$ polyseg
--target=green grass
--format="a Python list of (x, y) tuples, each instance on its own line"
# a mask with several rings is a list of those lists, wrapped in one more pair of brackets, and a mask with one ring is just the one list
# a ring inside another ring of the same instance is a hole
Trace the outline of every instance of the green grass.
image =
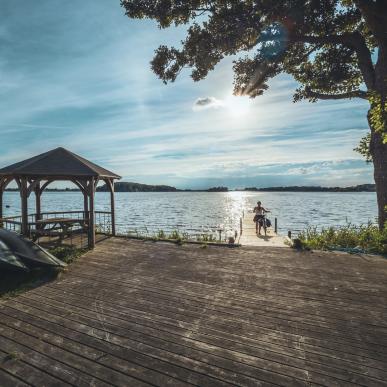
[(186, 242), (192, 241), (206, 243), (223, 243), (228, 244), (224, 241), (219, 241), (215, 235), (208, 233), (204, 233), (197, 235), (191, 235), (185, 232), (181, 232), (177, 230), (174, 230), (169, 233), (163, 230), (159, 230), (153, 234), (149, 233), (148, 229), (142, 232), (136, 229), (132, 230), (128, 230), (126, 234), (128, 237), (132, 237), (144, 240), (155, 241), (169, 241), (174, 242), (178, 244), (182, 244)]
[(211, 242), (213, 243), (218, 242), (217, 238), (212, 234), (201, 234), (196, 237), (196, 239), (197, 241), (207, 243), (207, 242)]
[(59, 246), (49, 250), (49, 252), (59, 259), (68, 264), (70, 264), (80, 257), (80, 256), (84, 254), (89, 250), (86, 248), (82, 248), (84, 249), (74, 247), (66, 246)]
[(366, 225), (357, 226), (349, 224), (343, 227), (338, 228), (332, 227), (324, 228), (320, 230), (311, 227), (300, 233), (299, 232), (298, 238), (304, 248), (324, 250), (341, 250), (355, 253), (358, 252), (387, 255), (387, 227), (385, 227), (383, 231), (380, 231), (378, 227), (370, 223)]

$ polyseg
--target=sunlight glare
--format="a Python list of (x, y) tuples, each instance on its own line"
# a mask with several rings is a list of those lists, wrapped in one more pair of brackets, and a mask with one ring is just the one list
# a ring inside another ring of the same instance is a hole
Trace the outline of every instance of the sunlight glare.
[(240, 118), (247, 115), (250, 109), (251, 105), (251, 101), (249, 97), (243, 96), (229, 96), (229, 97), (225, 99), (225, 105), (229, 113), (232, 117), (235, 117)]

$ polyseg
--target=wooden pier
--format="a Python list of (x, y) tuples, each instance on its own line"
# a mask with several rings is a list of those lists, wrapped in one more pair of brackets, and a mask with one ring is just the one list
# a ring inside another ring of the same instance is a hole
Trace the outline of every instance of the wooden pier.
[(286, 237), (278, 235), (274, 230), (274, 224), (269, 228), (267, 230), (267, 236), (264, 235), (264, 231), (265, 230), (261, 229), (261, 235), (256, 235), (256, 226), (253, 221), (254, 213), (246, 213), (241, 219), (241, 231), (239, 236), (238, 243), (244, 246), (269, 247), (289, 247), (286, 243), (287, 239)]
[(8, 300), (0, 300), (0, 386), (167, 386), (274, 386), (354, 386), (385, 386), (387, 378), (387, 260), (380, 257), (352, 256), (347, 254), (298, 252), (291, 249), (243, 247), (239, 248), (206, 247), (110, 238), (100, 243), (76, 262), (57, 280)]

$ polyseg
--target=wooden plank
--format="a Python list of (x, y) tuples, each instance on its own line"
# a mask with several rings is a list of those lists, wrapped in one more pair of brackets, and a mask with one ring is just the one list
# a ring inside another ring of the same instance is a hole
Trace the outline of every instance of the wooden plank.
[[(98, 299), (98, 303), (103, 310), (111, 312), (115, 314), (122, 315), (127, 319), (134, 315), (136, 316), (134, 321), (141, 320), (141, 315), (145, 313), (145, 315), (151, 313), (152, 319), (164, 321), (168, 319), (170, 323), (176, 321), (177, 315), (173, 315), (172, 318), (164, 314), (160, 315), (155, 307), (144, 308), (144, 306), (136, 307), (135, 302), (130, 301), (126, 304), (113, 302), (109, 299), (105, 303), (102, 299)], [(46, 289), (44, 295), (38, 294), (38, 296), (43, 296), (43, 301), (52, 304), (56, 300), (74, 305), (72, 303), (72, 299), (75, 298), (78, 306), (81, 305), (91, 305), (94, 301), (91, 297), (88, 300), (86, 292), (67, 292), (64, 298), (57, 298), (60, 293), (55, 292), (52, 294), (50, 289)], [(246, 337), (238, 335), (233, 330), (229, 328), (229, 324), (220, 325), (219, 322), (216, 326), (224, 328), (216, 330), (212, 328), (206, 328), (207, 324), (203, 323), (200, 328), (213, 334), (218, 334), (225, 331), (227, 339), (231, 335), (232, 335), (239, 339), (244, 340)], [(298, 347), (300, 336), (293, 334), (293, 339), (289, 334), (286, 340), (282, 340), (287, 347), (291, 343), (292, 343), (291, 347)], [(356, 347), (345, 346), (343, 341), (340, 341), (341, 350), (354, 351)], [(193, 318), (189, 318), (186, 320), (179, 319), (177, 326), (188, 324)], [(260, 337), (263, 336), (262, 339), (265, 339), (267, 335), (261, 335), (257, 336), (263, 328), (261, 327), (257, 330), (255, 338), (259, 341)], [(270, 341), (263, 340), (265, 346), (270, 346)], [(320, 352), (324, 350), (320, 345), (316, 351)], [(366, 352), (362, 351), (362, 359), (367, 356)], [(268, 336), (272, 339), (274, 335), (274, 331)], [(387, 356), (381, 357), (387, 361)], [(277, 343), (279, 338), (277, 335), (276, 339)], [(250, 319), (256, 317), (246, 317)], [(191, 333), (192, 328), (188, 329)], [(327, 340), (325, 338), (323, 345)], [(46, 300), (48, 296), (50, 300)]]
[[(7, 308), (2, 308), (0, 313), (3, 322), (12, 327), (16, 326), (24, 332), (36, 337), (43, 337), (48, 343), (57, 345), (66, 350), (73, 351), (75, 346), (78, 350), (78, 354), (122, 372), (131, 376), (141, 378), (152, 384), (159, 385), (163, 385), (178, 384), (182, 386), (192, 385), (183, 380), (189, 379), (203, 385), (211, 379), (200, 375), (195, 378), (195, 372), (187, 372), (187, 370), (178, 368), (168, 363), (164, 363), (136, 352), (130, 349), (121, 348), (109, 342), (109, 335), (105, 333), (98, 337), (98, 331), (92, 329), (91, 334), (81, 333), (65, 327), (40, 318), (17, 309)], [(209, 385), (217, 385), (217, 380), (212, 380)], [(31, 307), (27, 309), (31, 312)]]
[[(1, 341), (0, 342), (0, 381), (5, 383), (9, 374), (13, 376), (17, 380), (21, 380), (26, 384), (34, 386), (45, 386), (49, 387), (62, 386), (69, 386), (69, 384), (63, 381), (53, 377), (44, 371), (31, 366), (27, 363), (14, 352), (14, 346), (9, 346), (9, 343), (0, 337)], [(5, 347), (5, 351), (1, 348)], [(9, 353), (7, 350), (9, 348)]]
[[(380, 369), (384, 369), (387, 358), (386, 354), (371, 353), (362, 349), (353, 348), (336, 342), (331, 343), (335, 347), (333, 352), (326, 340), (320, 342), (304, 337), (300, 346), (300, 336), (288, 334), (285, 337), (283, 331), (281, 335), (273, 331), (266, 330), (262, 328), (255, 332), (253, 337), (245, 336), (240, 332), (229, 329), (228, 325), (217, 324), (211, 327), (206, 324), (196, 326), (189, 321), (176, 320), (176, 316), (168, 317), (157, 314), (154, 309), (152, 314), (138, 309), (134, 309), (132, 305), (128, 307), (117, 306), (109, 300), (109, 305), (102, 305), (105, 312), (114, 313), (114, 315), (121, 316), (127, 321), (131, 321), (136, 324), (142, 324), (170, 332), (184, 334), (186, 331), (192, 337), (203, 334), (209, 340), (219, 340), (222, 342), (230, 343), (234, 346), (240, 343), (255, 347), (256, 346), (262, 346), (270, 350), (279, 351), (283, 353), (288, 353), (288, 348), (310, 352), (317, 354), (325, 354), (332, 357), (347, 360), (351, 360), (356, 363), (372, 366), (376, 366)], [(44, 295), (43, 301), (51, 305), (56, 305), (55, 294), (50, 299), (50, 293), (47, 288)], [(72, 303), (68, 292), (65, 293), (68, 298), (67, 302)], [(381, 359), (380, 363), (376, 359)], [(77, 306), (81, 305), (78, 301)], [(361, 352), (357, 355), (355, 352)]]
[[(350, 302), (351, 304), (364, 303), (371, 304), (369, 300), (379, 302), (379, 295), (365, 294), (366, 290), (361, 288), (355, 292), (351, 289), (352, 296), (348, 296), (344, 289), (340, 285), (340, 292), (334, 287), (335, 283), (331, 284), (324, 283), (320, 291), (318, 280), (321, 280), (321, 266), (315, 269), (320, 271), (318, 277), (309, 279), (302, 276), (302, 279), (292, 278), (285, 277), (286, 282), (283, 286), (287, 286), (290, 281), (304, 285), (302, 289), (296, 291), (292, 288), (292, 292), (285, 293), (281, 288), (281, 278), (275, 277), (268, 273), (264, 276), (255, 274), (250, 274), (251, 269), (246, 261), (246, 267), (244, 276), (253, 282), (254, 286), (248, 288), (244, 288), (242, 292), (250, 297), (260, 293), (260, 291), (265, 290), (265, 297), (268, 292), (273, 292), (276, 297), (281, 296), (286, 296), (291, 299), (299, 297), (304, 299), (322, 301), (325, 303), (330, 303), (334, 305), (341, 302), (344, 304)], [(146, 281), (152, 273), (151, 266), (154, 266), (157, 271), (159, 281), (163, 279), (161, 274), (169, 272), (161, 266), (155, 266), (154, 261), (150, 261), (146, 271), (146, 275), (142, 277), (142, 273), (136, 273), (136, 278), (140, 281)], [(200, 282), (200, 287), (204, 287), (212, 292), (218, 290), (215, 283), (208, 283), (216, 273), (211, 273), (210, 261), (206, 266), (206, 277), (207, 283)], [(129, 277), (125, 274), (128, 266), (128, 257), (123, 257), (123, 263), (126, 258), (126, 263), (121, 266), (121, 262), (117, 262), (117, 251), (108, 251), (114, 253), (115, 261), (115, 267), (119, 266), (119, 274), (116, 273), (115, 278), (120, 279), (124, 277)], [(90, 271), (90, 265), (94, 265), (105, 266), (103, 269), (105, 270), (110, 267), (108, 264), (103, 264), (102, 261), (93, 259), (92, 261), (87, 261), (88, 270), (84, 272)], [(181, 274), (174, 271), (174, 276), (173, 280), (176, 287), (176, 282), (181, 283), (180, 289), (184, 289), (186, 282), (185, 278), (178, 278), (177, 274)], [(286, 253), (295, 258), (297, 253), (290, 250)], [(227, 286), (222, 285), (221, 289), (224, 293), (228, 293)], [(139, 255), (143, 265), (145, 259), (146, 251), (143, 255)], [(239, 290), (233, 284), (230, 289), (234, 293)], [(198, 281), (190, 282), (190, 288), (195, 286)], [(179, 262), (171, 261), (167, 262), (171, 265), (175, 265)], [(233, 276), (237, 279), (242, 273), (237, 273)], [(131, 261), (130, 265), (135, 264)], [(185, 274), (187, 271), (183, 269)], [(310, 288), (313, 284), (314, 288)], [(373, 310), (376, 309), (372, 305)]]
[[(5, 369), (0, 367), (0, 385), (3, 387), (26, 387), (30, 386), (30, 385), (19, 379), (14, 376), (6, 371)], [(1, 355), (1, 350), (0, 353), (0, 362), (3, 362), (8, 360), (6, 355)]]
[(253, 213), (247, 213), (242, 219), (242, 232), (239, 236), (238, 242), (243, 246), (268, 247), (288, 247), (285, 243), (287, 239), (286, 238), (275, 233), (274, 228), (274, 222), (273, 227), (267, 228), (266, 236), (262, 227), (261, 234), (263, 235), (257, 235), (255, 222), (254, 224), (253, 219)]
[[(363, 333), (361, 337), (356, 338), (356, 324), (350, 321), (352, 326), (344, 325), (336, 320), (330, 321), (321, 317), (319, 321), (315, 322), (310, 317), (306, 322), (302, 316), (288, 315), (283, 314), (279, 315), (275, 313), (272, 315), (263, 313), (264, 307), (262, 312), (248, 316), (255, 319), (254, 326), (258, 321), (264, 326), (268, 327), (272, 326), (278, 329), (285, 329), (291, 333), (300, 332), (305, 333), (313, 331), (319, 334), (324, 334), (328, 337), (335, 337), (339, 339), (348, 337), (352, 341), (362, 341), (367, 340), (371, 343), (379, 345), (385, 343), (387, 346), (387, 335), (381, 336), (379, 335), (387, 333), (387, 328), (374, 326), (371, 332)], [(216, 309), (212, 307), (212, 315), (216, 318), (221, 318), (225, 319), (232, 324), (238, 322), (243, 322), (245, 318), (242, 313), (234, 314), (228, 309), (227, 316), (221, 316)], [(186, 307), (190, 309), (184, 309), (184, 313), (191, 318), (195, 318), (195, 313), (199, 313), (192, 306), (192, 304), (188, 302)], [(148, 299), (142, 296), (141, 302), (150, 306), (163, 301), (156, 299)], [(164, 302), (164, 309), (173, 313), (177, 312), (176, 307), (173, 303)], [(183, 311), (184, 301), (182, 300), (178, 306), (179, 310)], [(139, 299), (135, 298), (129, 302), (134, 306)], [(119, 304), (124, 306), (123, 299)], [(76, 290), (78, 285), (74, 284)], [(105, 280), (108, 281), (108, 276)]]
[[(234, 367), (226, 367), (219, 360), (216, 364), (206, 361), (205, 356), (201, 357), (191, 358), (189, 349), (178, 351), (174, 351), (162, 345), (155, 344), (155, 340), (145, 345), (142, 341), (135, 338), (130, 339), (127, 334), (129, 331), (120, 329), (120, 334), (110, 329), (110, 324), (104, 321), (103, 326), (90, 319), (79, 317), (74, 314), (69, 315), (68, 311), (62, 312), (57, 309), (45, 306), (45, 320), (56, 323), (59, 329), (66, 328), (73, 330), (74, 334), (83, 333), (90, 336), (90, 332), (101, 340), (109, 338), (109, 342), (125, 349), (130, 349), (148, 356), (163, 362), (169, 363), (169, 370), (173, 372), (178, 372), (178, 375), (185, 374), (189, 381), (195, 384), (210, 386), (216, 386), (227, 385), (235, 383), (240, 385), (247, 386), (255, 385), (259, 382), (262, 386), (270, 386), (270, 382), (265, 381), (265, 375), (268, 379), (273, 378), (273, 374), (264, 370), (256, 370), (252, 372), (251, 368), (247, 367), (248, 375)], [(285, 384), (296, 386), (302, 384), (299, 380), (294, 380), (280, 374), (274, 374), (275, 380), (284, 380)], [(36, 310), (23, 304), (18, 307), (15, 303), (11, 306), (20, 311), (27, 311), (31, 314), (29, 318), (30, 320), (33, 313), (41, 314), (42, 310)], [(47, 313), (47, 309), (51, 309), (53, 313)], [(186, 370), (189, 370), (188, 376)]]
[[(328, 367), (338, 368), (342, 370), (349, 370), (355, 373), (373, 376), (379, 379), (387, 378), (387, 373), (383, 371), (385, 363), (373, 362), (379, 366), (374, 369), (360, 364), (341, 360), (336, 357), (327, 357), (318, 353), (305, 353), (305, 350), (300, 348), (296, 351), (288, 351), (285, 354), (283, 349), (279, 348), (274, 348), (268, 344), (263, 348), (257, 346), (253, 348), (233, 343), (231, 353), (233, 354), (228, 356), (230, 349), (225, 344), (224, 339), (215, 342), (207, 339), (208, 337), (197, 335), (190, 332), (180, 338), (174, 333), (164, 331), (160, 332), (159, 329), (152, 329), (146, 328), (138, 323), (132, 323), (127, 319), (130, 319), (130, 314), (119, 313), (118, 318), (112, 317), (113, 315), (118, 316), (108, 307), (99, 302), (100, 311), (97, 315), (102, 316), (109, 325), (123, 326), (127, 329), (133, 330), (140, 333), (162, 338), (162, 339), (177, 343), (182, 342), (189, 346), (203, 350), (203, 345), (212, 348), (211, 352), (220, 354), (231, 359), (237, 354), (242, 358), (244, 353), (249, 356), (266, 358), (266, 360), (275, 361), (300, 367), (301, 366), (305, 367), (305, 358), (307, 362), (306, 368), (313, 370), (316, 364), (326, 365), (324, 367), (319, 367), (324, 374), (335, 376), (336, 371)], [(70, 303), (73, 314), (80, 314), (95, 320), (97, 317), (94, 313), (87, 310), (87, 306), (90, 305), (90, 301), (85, 301), (80, 309)], [(56, 306), (60, 307), (59, 302), (63, 302), (61, 298)], [(122, 311), (122, 308), (115, 309)], [(78, 307), (81, 304), (77, 303)]]
[[(0, 305), (0, 351), (10, 343), (35, 352), (35, 359), (46, 356), (48, 374), (53, 376), (54, 366), (59, 362), (73, 371), (110, 384), (99, 372), (101, 366), (121, 376), (114, 384), (123, 384), (130, 376), (133, 380), (158, 385), (185, 383), (199, 385), (322, 385), (337, 386), (358, 384), (370, 386), (386, 385), (387, 337), (387, 261), (374, 257), (361, 257), (332, 253), (298, 253), (290, 249), (252, 247), (228, 249), (132, 241), (119, 238), (112, 238), (96, 245), (95, 249), (78, 259), (61, 278)], [(26, 375), (12, 376), (8, 370), (7, 375), (26, 382)]]
[[(51, 358), (54, 363), (62, 363), (79, 370), (80, 380), (82, 374), (87, 374), (106, 383), (111, 383), (118, 386), (125, 386), (131, 383), (141, 386), (147, 386), (149, 384), (137, 379), (132, 378), (119, 372), (115, 371), (109, 367), (106, 367), (65, 350), (29, 335), (8, 326), (0, 325), (0, 336), (4, 340), (8, 339), (8, 342), (14, 342), (14, 345), (24, 346), (30, 350), (38, 352)], [(47, 372), (42, 379), (46, 378), (51, 379)], [(29, 382), (29, 375), (28, 373), (24, 375)], [(0, 342), (0, 348), (4, 347), (4, 342)]]
[[(110, 385), (97, 379), (92, 376), (80, 372), (72, 367), (70, 367), (61, 362), (55, 361), (51, 358), (29, 348), (25, 346), (2, 336), (0, 336), (0, 346), (3, 350), (12, 351), (17, 354), (18, 358), (23, 360), (27, 364), (43, 372), (41, 383), (43, 386), (44, 380), (48, 378), (47, 374), (56, 379), (54, 384), (73, 385), (87, 387), (91, 385), (95, 386), (106, 387)], [(24, 377), (29, 381), (27, 373)]]
[[(383, 315), (379, 316), (375, 315), (371, 322), (368, 315), (361, 315), (351, 311), (352, 316), (356, 316), (356, 321), (344, 318), (343, 313), (339, 313), (332, 310), (325, 314), (319, 313), (319, 309), (314, 306), (312, 314), (309, 308), (303, 308), (299, 305), (295, 308), (285, 303), (283, 304), (272, 303), (260, 299), (254, 302), (251, 300), (245, 300), (240, 303), (218, 294), (216, 300), (211, 302), (211, 308), (218, 311), (229, 314), (237, 314), (241, 316), (248, 314), (251, 317), (258, 313), (295, 321), (302, 319), (308, 316), (308, 322), (324, 326), (334, 321), (335, 326), (342, 328), (346, 331), (352, 327), (357, 327), (365, 324), (377, 333), (380, 328), (380, 333), (387, 333), (387, 328), (386, 321)], [(125, 279), (124, 281), (119, 281), (121, 286), (127, 287), (128, 291), (128, 295), (123, 295), (120, 299), (125, 300), (127, 296), (134, 297), (140, 297), (150, 301), (159, 302), (167, 301), (181, 305), (187, 305), (193, 308), (198, 308), (202, 307), (203, 302), (208, 302), (209, 294), (189, 294), (182, 292), (176, 293), (164, 289), (148, 287), (145, 288)], [(61, 289), (65, 285), (69, 286), (72, 291), (77, 290), (81, 278), (82, 284), (88, 284), (88, 290), (94, 289), (99, 290), (99, 283), (95, 283), (95, 278), (91, 272), (86, 275), (80, 275), (75, 272), (71, 279), (63, 280), (49, 287)], [(107, 295), (110, 291), (113, 296), (118, 282), (109, 287), (109, 273), (105, 273), (100, 279), (105, 278), (108, 284), (104, 287), (104, 294)]]
[[(286, 302), (281, 302), (280, 298), (276, 297), (273, 301), (268, 300), (267, 297), (259, 297), (238, 299), (237, 295), (234, 291), (233, 297), (223, 297), (219, 295), (215, 298), (211, 298), (211, 306), (225, 310), (235, 311), (238, 313), (241, 311), (258, 312), (267, 311), (277, 311), (281, 313), (298, 315), (312, 319), (328, 318), (338, 322), (348, 322), (348, 319), (343, 317), (343, 308), (328, 307), (324, 314), (320, 311), (320, 305), (313, 303), (306, 305), (304, 302), (293, 305)], [(201, 303), (208, 301), (211, 296), (208, 292), (204, 294), (181, 291), (177, 294), (172, 290), (162, 286), (146, 285), (126, 279), (121, 284), (127, 286), (131, 296), (137, 295), (142, 297), (147, 296), (156, 299), (171, 299), (180, 302), (189, 302), (193, 305), (201, 305)], [(387, 327), (386, 316), (382, 313), (373, 313), (373, 318), (371, 322), (369, 318), (369, 313), (363, 313), (359, 312), (358, 308), (346, 309), (352, 316), (357, 317), (355, 321), (350, 321), (350, 324), (356, 326), (362, 324), (367, 324), (371, 330), (374, 327)], [(73, 272), (72, 277), (58, 282), (57, 285), (64, 286), (68, 285), (72, 286), (75, 280), (82, 280), (82, 282), (89, 284), (90, 288), (97, 288), (98, 284), (90, 273), (85, 274), (77, 272)], [(105, 286), (106, 292), (114, 288), (107, 285)], [(278, 302), (272, 302), (278, 300)]]

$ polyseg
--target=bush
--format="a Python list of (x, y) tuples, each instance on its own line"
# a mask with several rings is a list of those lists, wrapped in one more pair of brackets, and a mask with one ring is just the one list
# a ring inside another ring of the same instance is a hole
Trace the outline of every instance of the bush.
[(59, 259), (68, 264), (73, 262), (87, 251), (87, 249), (83, 249), (74, 247), (66, 246), (59, 246), (49, 250), (49, 252)]
[(156, 235), (157, 238), (160, 239), (167, 239), (167, 235), (166, 234), (163, 230), (159, 230)]
[(343, 227), (337, 228), (334, 227), (322, 228), (320, 232), (316, 227), (310, 227), (298, 234), (298, 238), (300, 239), (303, 246), (311, 249), (330, 250), (341, 250), (379, 254), (387, 255), (387, 226), (381, 232), (378, 227), (370, 223), (366, 225), (357, 226), (349, 224)]
[(209, 242), (212, 243), (217, 242), (217, 241), (216, 237), (212, 234), (201, 234), (196, 236), (196, 240), (200, 242), (205, 242), (205, 243)]

